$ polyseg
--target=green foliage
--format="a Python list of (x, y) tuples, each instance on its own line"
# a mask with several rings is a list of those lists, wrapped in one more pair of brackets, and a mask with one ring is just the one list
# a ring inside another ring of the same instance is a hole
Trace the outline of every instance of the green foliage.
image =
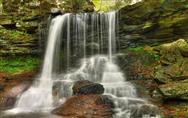
[(40, 63), (39, 59), (35, 57), (8, 57), (10, 58), (6, 57), (6, 58), (1, 57), (0, 60), (0, 72), (4, 72), (12, 74), (19, 73), (26, 71), (31, 71), (37, 67), (38, 67), (38, 66)]
[(20, 31), (14, 30), (8, 30), (4, 28), (0, 28), (0, 38), (4, 39), (13, 40), (25, 40), (33, 38), (28, 34)]

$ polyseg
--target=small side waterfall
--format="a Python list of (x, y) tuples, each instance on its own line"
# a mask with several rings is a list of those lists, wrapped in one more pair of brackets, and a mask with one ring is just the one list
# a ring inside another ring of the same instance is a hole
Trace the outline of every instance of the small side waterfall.
[(63, 25), (67, 19), (67, 15), (68, 16), (70, 15), (68, 14), (65, 15), (56, 17), (56, 18), (52, 20), (51, 25), (49, 31), (48, 41), (45, 55), (44, 62), (41, 75), (36, 81), (32, 87), (23, 94), (21, 96), (18, 101), (15, 109), (17, 110), (24, 111), (38, 111), (42, 109), (43, 110), (47, 110), (51, 109), (53, 105), (51, 104), (53, 103), (52, 96), (52, 90), (53, 82), (52, 78), (53, 78), (52, 74), (53, 70), (53, 65), (55, 50), (58, 43), (61, 39), (61, 30)]
[[(100, 83), (105, 86), (105, 94), (111, 95), (116, 107), (116, 114), (113, 118), (159, 118), (157, 108), (146, 101), (137, 97), (136, 89), (131, 83), (127, 81), (125, 76), (118, 67), (115, 62), (115, 58), (117, 50), (116, 29), (117, 17), (116, 12), (108, 12), (110, 13), (92, 14), (87, 13), (79, 14), (65, 14), (61, 16), (58, 16), (52, 20), (50, 27), (47, 46), (41, 77), (37, 79), (33, 86), (20, 97), (16, 106), (15, 110), (26, 111), (43, 111), (50, 110), (55, 105), (62, 104), (67, 97), (71, 96), (72, 92), (72, 85), (75, 81), (80, 80), (87, 80)], [(57, 70), (53, 68), (58, 68), (59, 61), (64, 61), (66, 67), (61, 70), (55, 71)], [(64, 48), (64, 56), (63, 60), (58, 56), (62, 53), (60, 48)], [(81, 64), (77, 65), (81, 60)]]

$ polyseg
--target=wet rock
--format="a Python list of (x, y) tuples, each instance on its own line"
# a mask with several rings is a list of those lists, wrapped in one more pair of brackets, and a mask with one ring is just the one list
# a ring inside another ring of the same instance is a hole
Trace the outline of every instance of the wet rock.
[(82, 95), (78, 96), (75, 96), (68, 99), (63, 105), (58, 108), (54, 110), (53, 111), (54, 114), (60, 115), (64, 117), (68, 117), (73, 118), (73, 117), (86, 118), (112, 118), (113, 114), (114, 114), (113, 109), (114, 106), (112, 101), (108, 96), (100, 95)]
[(29, 82), (24, 82), (18, 85), (13, 87), (9, 85), (9, 87), (4, 88), (4, 91), (2, 92), (0, 92), (0, 110), (3, 110), (12, 108), (15, 104), (18, 96), (28, 89), (30, 87), (31, 83)]
[(2, 110), (9, 109), (13, 107), (16, 101), (16, 98), (14, 97), (10, 97), (0, 96), (0, 110)]
[(104, 87), (100, 84), (91, 82), (86, 80), (81, 80), (83, 81), (78, 81), (74, 84), (73, 89), (73, 94), (76, 95), (80, 95), (95, 94), (103, 94), (104, 92)]
[(58, 106), (60, 101), (62, 103), (61, 99), (59, 102), (59, 99), (63, 98), (67, 98), (71, 96), (72, 96), (72, 88), (73, 82), (69, 81), (57, 81), (53, 83), (52, 94), (53, 94), (53, 98), (55, 102), (54, 101), (55, 106), (57, 104)]
[(73, 94), (76, 95), (67, 99), (66, 102), (59, 107), (52, 111), (52, 113), (62, 116), (66, 118), (71, 118), (75, 117), (82, 118), (112, 118), (112, 117), (114, 113), (113, 108), (114, 108), (114, 104), (110, 96), (102, 95), (101, 95), (104, 91), (104, 89), (102, 85), (85, 80), (81, 80), (83, 81), (78, 81), (74, 84), (73, 89)]
[(141, 105), (139, 107), (137, 106), (139, 108), (134, 108), (133, 106), (134, 111), (131, 113), (131, 117), (134, 118), (140, 118), (149, 116), (150, 117), (156, 117), (156, 114), (160, 114), (159, 110), (156, 106), (149, 104), (145, 104)]

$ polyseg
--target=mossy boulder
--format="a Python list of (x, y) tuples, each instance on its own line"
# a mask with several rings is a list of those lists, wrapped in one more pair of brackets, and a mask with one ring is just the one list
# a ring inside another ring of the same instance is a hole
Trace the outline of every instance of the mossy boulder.
[(164, 85), (160, 85), (159, 88), (159, 90), (166, 100), (167, 99), (188, 99), (188, 82), (186, 81), (178, 81), (176, 82), (172, 82)]
[(158, 81), (162, 83), (167, 83), (173, 81), (184, 79), (188, 79), (187, 70), (188, 72), (188, 59), (186, 56), (185, 58), (186, 52), (186, 50), (188, 46), (188, 44), (185, 39), (180, 39), (176, 41), (171, 43), (165, 44), (158, 46), (157, 46), (153, 49), (159, 51), (160, 57), (161, 57), (160, 60), (161, 65), (156, 66), (155, 69), (154, 78)]
[[(184, 93), (186, 94), (187, 90), (188, 72), (188, 57), (186, 56), (186, 52), (188, 44), (186, 39), (180, 39), (170, 43), (166, 43), (156, 46), (141, 46), (129, 48), (121, 55), (118, 55), (119, 63), (121, 68), (126, 72), (127, 76), (128, 79), (141, 82), (144, 81), (144, 83), (149, 83), (145, 90), (148, 90), (149, 95), (153, 96), (155, 95), (160, 96), (160, 97), (156, 99), (160, 99), (162, 95), (164, 99), (168, 98), (175, 98), (180, 99), (185, 98)], [(167, 93), (172, 91), (171, 90), (175, 92), (176, 93)], [(181, 84), (183, 84), (181, 89)], [(156, 91), (159, 90), (158, 92)]]

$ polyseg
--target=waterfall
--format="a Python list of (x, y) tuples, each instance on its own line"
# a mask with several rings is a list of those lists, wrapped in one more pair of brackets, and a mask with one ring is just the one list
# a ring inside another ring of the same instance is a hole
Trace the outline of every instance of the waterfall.
[[(92, 13), (70, 14), (65, 14), (61, 16), (58, 16), (51, 21), (47, 45), (41, 76), (37, 79), (32, 87), (20, 96), (20, 97), (15, 108), (16, 110), (25, 111), (48, 111), (52, 109), (54, 105), (59, 105), (63, 103), (66, 98), (71, 96), (72, 92), (72, 86), (75, 81), (82, 80), (87, 80), (100, 83), (104, 86), (105, 90), (105, 94), (111, 96), (114, 101), (116, 107), (115, 111), (117, 112), (113, 118), (159, 118), (157, 109), (154, 105), (150, 104), (145, 100), (138, 98), (135, 87), (131, 83), (127, 81), (125, 76), (120, 70), (117, 64), (115, 59), (117, 51), (116, 29), (117, 17), (116, 12), (110, 12), (108, 13)], [(61, 67), (60, 61), (64, 62), (65, 66), (62, 70), (57, 70)], [(63, 59), (59, 58), (63, 47)]]
[(115, 30), (115, 26), (116, 22), (115, 21), (116, 17), (115, 12), (110, 12), (112, 13), (108, 13), (109, 19), (108, 18), (109, 22), (109, 29), (108, 27), (109, 31), (108, 38), (109, 40), (108, 41), (109, 47), (108, 45), (109, 51), (108, 50), (109, 53), (109, 57), (111, 61), (112, 59), (112, 55), (116, 47), (115, 46), (116, 42), (115, 41), (115, 33), (116, 35)]
[(57, 18), (53, 19), (50, 26), (48, 39), (45, 57), (44, 58), (44, 62), (41, 75), (36, 81), (32, 87), (20, 96), (20, 97), (17, 103), (15, 110), (28, 112), (33, 111), (48, 110), (52, 108), (52, 102), (53, 104), (52, 96), (52, 92), (53, 78), (52, 74), (53, 70), (53, 62), (55, 58), (54, 55), (56, 50), (54, 50), (59, 48), (55, 47), (59, 44), (58, 43), (61, 39), (61, 32), (62, 27), (61, 27), (67, 19), (69, 15), (70, 14), (66, 14), (66, 15), (55, 17)]

